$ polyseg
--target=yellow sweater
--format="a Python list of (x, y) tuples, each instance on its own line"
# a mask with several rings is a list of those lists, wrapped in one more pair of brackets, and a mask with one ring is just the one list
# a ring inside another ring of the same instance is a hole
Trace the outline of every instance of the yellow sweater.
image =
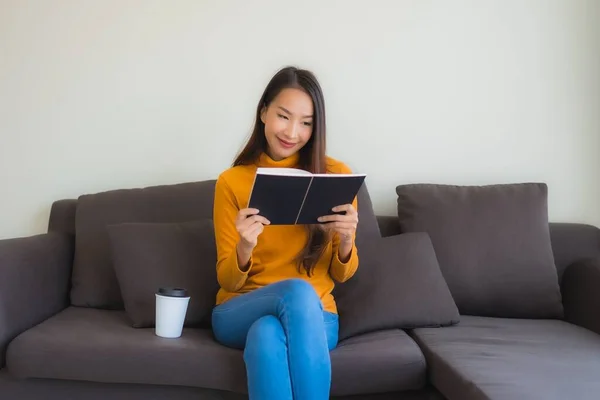
[[(220, 304), (233, 297), (285, 279), (296, 278), (303, 279), (311, 283), (320, 298), (325, 310), (337, 314), (335, 301), (331, 293), (334, 287), (334, 279), (339, 282), (344, 282), (354, 275), (359, 263), (357, 248), (353, 246), (350, 259), (343, 264), (338, 257), (339, 238), (335, 234), (309, 278), (303, 268), (298, 269), (295, 258), (307, 242), (307, 234), (303, 226), (267, 226), (258, 238), (258, 242), (252, 253), (249, 269), (245, 272), (241, 271), (238, 265), (236, 248), (239, 238), (235, 225), (235, 220), (239, 210), (247, 207), (251, 189), (257, 167), (276, 167), (283, 168), (298, 167), (298, 154), (277, 162), (263, 153), (257, 165), (239, 166), (230, 168), (219, 175), (216, 183), (214, 205), (214, 222), (217, 250), (217, 278), (221, 287), (217, 295), (216, 303)], [(351, 173), (350, 169), (345, 164), (327, 157), (327, 169), (329, 173)], [(357, 210), (357, 199), (352, 203)]]

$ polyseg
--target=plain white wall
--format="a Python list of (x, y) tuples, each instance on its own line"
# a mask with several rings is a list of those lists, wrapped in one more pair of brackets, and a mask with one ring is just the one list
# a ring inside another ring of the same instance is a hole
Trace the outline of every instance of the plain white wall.
[(324, 87), (328, 115), (329, 153), (368, 175), (368, 183), (378, 214), (395, 214), (395, 185), (410, 182), (474, 184), (538, 181), (549, 183), (550, 220), (600, 224), (600, 6), (596, 0), (532, 0), (274, 1), (236, 1), (64, 0), (60, 1), (0, 0), (0, 238), (45, 232), (50, 204), (55, 200), (111, 189), (211, 179), (228, 166), (249, 132), (256, 103), (268, 79), (282, 65), (293, 64), (314, 70)]

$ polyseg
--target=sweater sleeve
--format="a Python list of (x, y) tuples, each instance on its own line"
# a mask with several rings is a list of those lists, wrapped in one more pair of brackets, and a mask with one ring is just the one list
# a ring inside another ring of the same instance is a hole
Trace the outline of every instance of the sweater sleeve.
[[(333, 248), (332, 260), (330, 268), (330, 274), (332, 278), (341, 283), (346, 281), (354, 275), (359, 265), (359, 260), (357, 248), (355, 244), (355, 233), (353, 236), (353, 244), (350, 257), (347, 262), (343, 263), (339, 257), (339, 250), (340, 238), (336, 233), (332, 240), (332, 250)], [(355, 198), (353, 202), (354, 207), (358, 211), (357, 199)]]
[(239, 290), (244, 284), (252, 267), (252, 258), (250, 261), (250, 266), (246, 271), (242, 271), (238, 264), (237, 252), (236, 247), (239, 240), (239, 235), (235, 226), (235, 220), (240, 209), (233, 193), (226, 181), (220, 176), (217, 180), (215, 188), (213, 219), (217, 251), (217, 279), (220, 286), (225, 290), (229, 292), (234, 292)]

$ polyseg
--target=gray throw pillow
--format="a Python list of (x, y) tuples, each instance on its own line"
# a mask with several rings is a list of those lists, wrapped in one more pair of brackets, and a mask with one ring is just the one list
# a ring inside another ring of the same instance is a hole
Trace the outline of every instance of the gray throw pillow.
[(427, 232), (430, 236), (443, 273), (461, 314), (494, 317), (519, 318), (561, 318), (563, 313), (558, 277), (555, 266), (550, 237), (547, 204), (547, 186), (542, 183), (523, 183), (480, 186), (461, 186), (426, 184), (399, 185), (396, 189), (397, 195), (399, 223), (402, 232)]
[(185, 320), (185, 326), (210, 326), (210, 315), (215, 303), (218, 286), (216, 275), (216, 249), (213, 224), (211, 219), (178, 223), (126, 223), (107, 226), (114, 267), (126, 311), (134, 327), (139, 328), (153, 327), (155, 323), (155, 295), (160, 287), (182, 287), (188, 290), (190, 300)]
[(459, 323), (459, 313), (440, 270), (429, 236), (425, 233), (411, 233), (375, 239), (359, 248), (360, 265), (355, 275), (345, 283), (336, 285), (335, 294), (340, 321), (339, 340), (353, 336), (374, 331), (388, 329), (410, 329), (418, 327), (440, 327)]

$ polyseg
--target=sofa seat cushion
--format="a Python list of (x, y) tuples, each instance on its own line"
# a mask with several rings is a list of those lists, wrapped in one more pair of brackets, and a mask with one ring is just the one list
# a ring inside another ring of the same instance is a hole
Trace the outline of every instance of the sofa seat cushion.
[(241, 352), (219, 345), (213, 338), (211, 330), (186, 328), (179, 339), (166, 339), (155, 336), (153, 328), (133, 328), (125, 311), (71, 307), (16, 337), (9, 346), (7, 354), (7, 367), (10, 373), (20, 378), (45, 378), (113, 383), (138, 383), (187, 386), (236, 391), (245, 391), (245, 370)]
[(332, 395), (343, 395), (392, 392), (422, 389), (426, 383), (426, 362), (423, 354), (413, 339), (402, 330), (395, 329), (363, 334), (341, 341), (336, 349), (331, 352), (332, 368)]
[[(16, 337), (7, 348), (7, 368), (12, 375), (21, 378), (42, 378), (110, 383), (132, 383), (199, 387), (246, 393), (246, 377), (242, 351), (225, 347), (214, 341), (211, 330), (184, 328), (183, 335), (177, 339), (165, 339), (155, 336), (153, 328), (132, 328), (125, 311), (71, 307)], [(421, 388), (425, 382), (425, 359), (415, 342), (401, 330), (391, 330), (362, 335), (340, 342), (338, 348), (331, 353), (333, 374), (332, 395), (344, 395)]]
[(451, 399), (458, 398), (468, 400), (506, 400), (511, 399), (528, 400), (597, 399), (600, 392), (600, 336), (592, 332), (559, 320), (525, 320), (462, 316), (460, 324), (451, 327), (435, 329), (429, 328), (416, 329), (411, 333), (425, 353), (432, 382), (444, 396)]

